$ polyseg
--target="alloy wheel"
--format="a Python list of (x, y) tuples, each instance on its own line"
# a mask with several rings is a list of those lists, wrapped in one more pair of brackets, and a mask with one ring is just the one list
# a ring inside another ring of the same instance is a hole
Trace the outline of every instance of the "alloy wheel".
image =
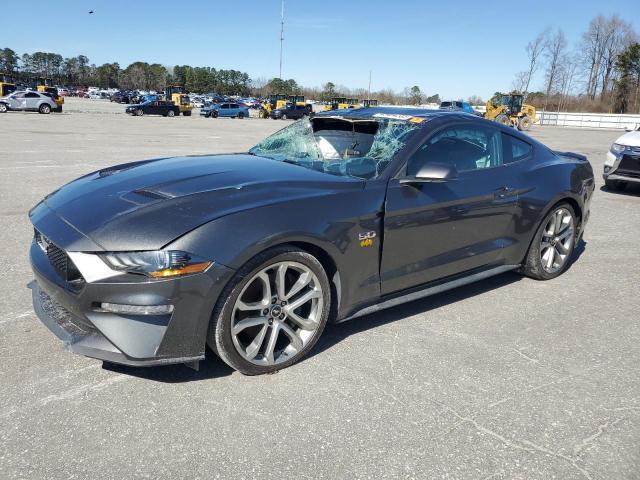
[(575, 236), (574, 219), (572, 214), (566, 208), (562, 207), (554, 211), (548, 220), (543, 231), (540, 246), (541, 263), (544, 270), (549, 273), (554, 273), (563, 268), (568, 259), (572, 249)]
[(286, 261), (273, 264), (257, 272), (244, 287), (235, 302), (232, 313), (231, 336), (237, 352), (245, 359), (254, 364), (264, 366), (272, 366), (291, 360), (312, 340), (319, 327), (324, 308), (322, 287), (318, 278), (312, 270), (301, 263), (292, 261)]

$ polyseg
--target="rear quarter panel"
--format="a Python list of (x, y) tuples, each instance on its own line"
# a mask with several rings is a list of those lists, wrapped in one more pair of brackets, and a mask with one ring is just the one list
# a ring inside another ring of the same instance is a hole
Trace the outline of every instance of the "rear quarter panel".
[(590, 200), (594, 189), (594, 181), (592, 167), (586, 159), (560, 157), (543, 145), (536, 142), (535, 154), (534, 158), (523, 165), (521, 175), (521, 192), (518, 198), (518, 211), (514, 219), (514, 237), (507, 246), (507, 263), (521, 263), (541, 222), (551, 209), (560, 202), (565, 201), (571, 204), (579, 217), (579, 235), (581, 235), (589, 215)]

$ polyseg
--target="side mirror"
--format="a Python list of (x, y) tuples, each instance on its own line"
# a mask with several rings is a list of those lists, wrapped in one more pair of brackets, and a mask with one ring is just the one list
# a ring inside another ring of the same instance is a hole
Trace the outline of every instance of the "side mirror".
[(427, 163), (418, 170), (415, 176), (400, 179), (401, 184), (437, 183), (442, 183), (458, 180), (458, 173), (455, 166), (441, 163)]

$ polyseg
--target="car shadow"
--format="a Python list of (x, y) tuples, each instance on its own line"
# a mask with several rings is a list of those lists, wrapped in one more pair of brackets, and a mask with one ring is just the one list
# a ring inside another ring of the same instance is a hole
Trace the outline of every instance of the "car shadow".
[(508, 272), (481, 281), (447, 291), (370, 314), (342, 323), (328, 324), (326, 328), (309, 357), (316, 355), (332, 347), (350, 336), (422, 313), (427, 313), (432, 310), (489, 292), (519, 281), (523, 279), (522, 275), (512, 272)]
[[(317, 344), (307, 358), (314, 356), (332, 347), (350, 336), (422, 313), (427, 313), (438, 308), (483, 294), (519, 281), (527, 277), (515, 272), (508, 272), (487, 279), (454, 289), (400, 305), (378, 312), (353, 319), (344, 323), (328, 324)], [(579, 259), (586, 249), (586, 242), (581, 240), (574, 250), (568, 269)]]
[(640, 196), (640, 183), (628, 183), (623, 190), (612, 190), (607, 188), (605, 184), (600, 187), (601, 192), (609, 194), (625, 196)]
[(103, 369), (147, 380), (165, 383), (182, 383), (219, 378), (231, 375), (235, 371), (221, 360), (211, 351), (207, 348), (205, 359), (199, 362), (199, 368), (197, 371), (183, 364), (173, 364), (164, 366), (142, 367), (133, 367), (107, 362), (103, 362)]

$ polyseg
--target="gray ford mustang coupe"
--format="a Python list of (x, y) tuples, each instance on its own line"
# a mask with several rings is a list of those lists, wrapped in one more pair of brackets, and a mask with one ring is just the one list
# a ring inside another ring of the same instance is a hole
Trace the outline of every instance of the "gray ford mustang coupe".
[(314, 346), (328, 321), (338, 322), (515, 269), (537, 280), (553, 279), (565, 271), (587, 223), (594, 181), (591, 165), (581, 154), (555, 152), (516, 130), (463, 113), (386, 108), (331, 111), (300, 120), (275, 133), (245, 153), (153, 159), (110, 167), (84, 176), (51, 193), (29, 212), (35, 231), (30, 253), (34, 276), (33, 297), (36, 314), (74, 352), (110, 362), (136, 366), (184, 363), (194, 366), (205, 357), (206, 344), (227, 364), (245, 374), (261, 374), (284, 368), (300, 360)]

